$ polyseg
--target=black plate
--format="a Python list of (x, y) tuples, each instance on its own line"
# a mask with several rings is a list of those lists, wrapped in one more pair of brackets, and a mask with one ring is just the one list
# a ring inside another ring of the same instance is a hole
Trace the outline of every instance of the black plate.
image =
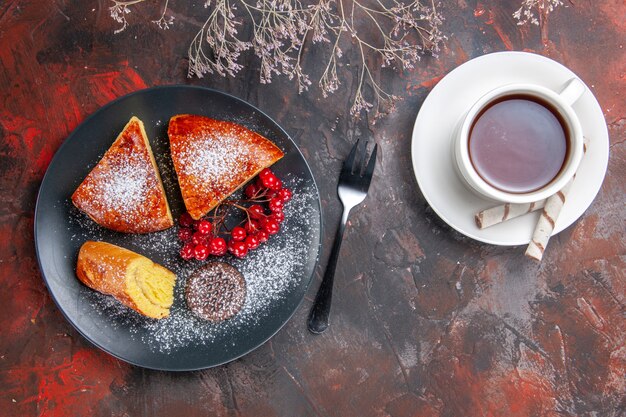
[[(187, 86), (163, 86), (139, 91), (120, 98), (104, 106), (82, 123), (61, 146), (49, 166), (40, 188), (35, 214), (35, 242), (40, 269), (51, 295), (69, 322), (86, 338), (101, 349), (127, 362), (144, 367), (163, 370), (197, 370), (223, 364), (244, 355), (264, 343), (288, 321), (304, 297), (316, 265), (319, 252), (321, 230), (321, 211), (317, 187), (306, 161), (288, 134), (269, 117), (253, 106), (232, 96), (210, 89)], [(234, 319), (221, 325), (211, 325), (194, 318), (186, 310), (182, 289), (187, 274), (198, 265), (182, 261), (176, 254), (175, 227), (161, 234), (141, 235), (125, 235), (101, 228), (73, 207), (69, 199), (72, 193), (111, 144), (131, 116), (135, 115), (143, 121), (159, 165), (174, 217), (183, 212), (183, 205), (171, 165), (166, 131), (169, 117), (184, 113), (198, 114), (239, 123), (269, 138), (285, 152), (285, 157), (272, 168), (281, 179), (291, 182), (295, 196), (301, 195), (292, 209), (299, 214), (290, 216), (290, 207), (286, 207), (285, 229), (267, 242), (265, 251), (245, 260), (225, 259), (243, 270), (257, 270), (254, 262), (276, 263), (281, 273), (276, 282), (259, 285), (257, 295), (263, 299), (252, 313), (238, 321)], [(144, 318), (107, 297), (89, 289), (76, 280), (75, 269), (78, 249), (87, 240), (104, 240), (139, 252), (179, 273), (172, 316), (168, 325)], [(298, 260), (289, 258), (291, 263), (282, 265), (285, 252), (275, 260), (262, 259), (290, 248), (296, 248)]]

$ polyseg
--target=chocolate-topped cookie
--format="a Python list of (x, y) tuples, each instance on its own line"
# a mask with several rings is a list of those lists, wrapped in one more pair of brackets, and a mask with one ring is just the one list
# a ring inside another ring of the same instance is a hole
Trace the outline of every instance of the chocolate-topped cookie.
[(246, 285), (244, 277), (234, 266), (221, 262), (212, 262), (204, 265), (192, 273), (187, 280), (185, 295), (188, 306), (195, 315), (203, 319), (214, 322), (219, 322), (231, 318), (241, 310), (246, 298)]

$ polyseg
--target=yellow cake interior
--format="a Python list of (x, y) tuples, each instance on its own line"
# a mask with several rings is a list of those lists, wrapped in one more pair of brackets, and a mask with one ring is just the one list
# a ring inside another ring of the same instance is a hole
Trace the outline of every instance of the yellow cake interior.
[(126, 293), (143, 313), (150, 317), (157, 318), (161, 318), (169, 316), (169, 309), (173, 303), (173, 292), (176, 278), (175, 274), (163, 267), (152, 262), (146, 258), (136, 259), (129, 263), (126, 275)]

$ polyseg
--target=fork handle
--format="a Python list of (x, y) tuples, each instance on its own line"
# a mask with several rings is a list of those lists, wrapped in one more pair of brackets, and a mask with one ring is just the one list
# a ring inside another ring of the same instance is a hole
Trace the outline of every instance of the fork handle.
[(308, 328), (312, 333), (319, 334), (325, 331), (329, 324), (329, 317), (331, 306), (334, 278), (337, 262), (350, 209), (344, 208), (341, 221), (337, 230), (330, 256), (322, 282), (319, 288), (312, 308), (310, 312), (308, 323)]

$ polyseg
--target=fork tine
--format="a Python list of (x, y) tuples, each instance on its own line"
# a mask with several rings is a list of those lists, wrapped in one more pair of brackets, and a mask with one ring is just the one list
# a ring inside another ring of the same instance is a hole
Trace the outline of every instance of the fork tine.
[(352, 148), (348, 156), (344, 162), (343, 164), (341, 173), (342, 175), (346, 173), (349, 174), (351, 173), (353, 169), (356, 152), (359, 145), (360, 139), (359, 139)]
[(378, 146), (376, 143), (375, 145), (370, 156), (370, 158), (367, 164), (367, 167), (364, 173), (364, 180), (367, 184), (368, 187), (371, 181), (372, 177), (375, 167), (376, 163), (377, 151)]
[(359, 146), (357, 152), (356, 159), (353, 166), (352, 172), (356, 175), (360, 176), (363, 170), (367, 156), (367, 147), (369, 141), (365, 140), (361, 141), (359, 139)]

